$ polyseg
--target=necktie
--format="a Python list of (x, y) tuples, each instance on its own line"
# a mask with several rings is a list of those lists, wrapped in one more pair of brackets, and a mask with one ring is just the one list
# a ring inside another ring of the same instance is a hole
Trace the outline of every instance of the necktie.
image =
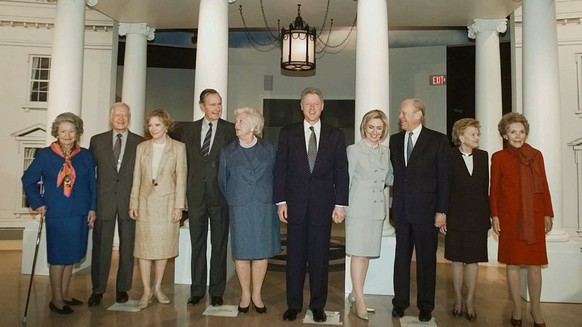
[(407, 164), (413, 149), (413, 145), (412, 138), (413, 132), (410, 132), (408, 138), (406, 153), (407, 155)]
[(307, 151), (309, 166), (310, 172), (313, 172), (317, 154), (317, 144), (316, 137), (313, 126), (310, 127), (311, 133), (308, 144), (308, 151)]
[(212, 133), (212, 123), (209, 123), (209, 128), (205, 136), (202, 147), (202, 155), (205, 157), (209, 155), (210, 149), (210, 144)]
[(116, 136), (117, 138), (115, 142), (113, 150), (115, 163), (117, 165), (119, 165), (119, 160), (121, 152), (122, 140), (122, 134), (118, 133)]

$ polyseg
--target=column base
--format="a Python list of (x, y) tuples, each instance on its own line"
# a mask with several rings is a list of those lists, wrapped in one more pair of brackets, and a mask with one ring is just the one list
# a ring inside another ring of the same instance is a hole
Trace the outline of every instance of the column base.
[[(396, 241), (395, 236), (382, 236), (381, 252), (381, 256), (370, 260), (368, 271), (364, 287), (364, 294), (381, 295), (394, 295), (393, 281), (395, 250)], [(350, 269), (350, 257), (346, 255), (345, 262), (345, 293), (349, 293), (352, 291), (352, 287)]]

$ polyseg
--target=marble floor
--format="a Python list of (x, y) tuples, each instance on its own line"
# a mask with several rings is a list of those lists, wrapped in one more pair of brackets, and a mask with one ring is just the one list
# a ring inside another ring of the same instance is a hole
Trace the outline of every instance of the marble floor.
[[(173, 285), (173, 262), (166, 271), (163, 289), (172, 300), (171, 304), (161, 304), (155, 301), (146, 309), (137, 313), (106, 311), (107, 307), (114, 303), (114, 273), (110, 274), (109, 288), (103, 299), (102, 305), (96, 308), (90, 308), (86, 306), (74, 307), (75, 313), (63, 316), (50, 312), (47, 306), (50, 300), (50, 287), (48, 277), (35, 275), (26, 323), (27, 326), (97, 326), (118, 327), (141, 326), (236, 326), (240, 327), (253, 326), (295, 326), (302, 325), (303, 314), (294, 322), (282, 321), (281, 317), (286, 308), (285, 301), (285, 272), (269, 271), (264, 284), (263, 299), (268, 308), (268, 313), (261, 315), (253, 311), (235, 318), (202, 316), (208, 302), (197, 306), (188, 306), (186, 302), (189, 296), (189, 285)], [(450, 282), (450, 265), (441, 261), (437, 268), (436, 308), (433, 314), (437, 326), (508, 326), (511, 309), (505, 285), (505, 271), (504, 267), (481, 266), (476, 299), (478, 319), (472, 323), (463, 318), (453, 318), (450, 312), (453, 302), (453, 291)], [(22, 324), (24, 310), (30, 275), (21, 275), (21, 251), (12, 249), (0, 250), (0, 326), (18, 326)], [(351, 314), (344, 293), (344, 271), (330, 272), (330, 283), (328, 301), (326, 310), (339, 312), (343, 326), (401, 326), (400, 321), (392, 318), (390, 314), (392, 308), (391, 296), (367, 296), (368, 306), (376, 309), (377, 313), (370, 316), (370, 322), (363, 321)], [(582, 304), (543, 303), (542, 308), (548, 326), (582, 326)], [(91, 293), (90, 270), (86, 269), (74, 275), (71, 285), (71, 295), (85, 302)], [(228, 283), (224, 296), (225, 304), (238, 305), (240, 291), (237, 279), (233, 277)], [(130, 299), (139, 300), (142, 288), (137, 265), (134, 275), (134, 286), (130, 293)], [(529, 314), (528, 303), (523, 301), (524, 326), (532, 326), (533, 322)], [(405, 314), (414, 316), (418, 315), (418, 311), (412, 304)], [(308, 286), (306, 282), (305, 299), (308, 299)], [(415, 326), (427, 325), (416, 321)], [(114, 257), (112, 271), (116, 269)], [(414, 282), (411, 293), (415, 294)]]

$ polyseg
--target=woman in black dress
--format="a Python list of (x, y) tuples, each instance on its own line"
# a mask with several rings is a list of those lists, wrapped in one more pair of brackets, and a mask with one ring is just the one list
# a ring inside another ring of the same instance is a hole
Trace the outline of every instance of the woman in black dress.
[[(470, 321), (475, 321), (477, 317), (474, 304), (475, 292), (478, 275), (478, 262), (488, 262), (487, 245), (487, 236), (490, 224), (488, 188), (489, 181), (488, 152), (478, 149), (480, 123), (476, 120), (471, 118), (465, 118), (455, 122), (452, 132), (453, 142), (457, 147), (451, 149), (450, 158), (450, 202), (446, 225), (440, 228), (441, 233), (445, 234), (445, 258), (452, 261), (452, 278), (456, 299), (452, 311), (453, 317), (460, 317), (464, 315)], [(462, 294), (463, 284), (466, 290), (466, 295), (464, 299)]]

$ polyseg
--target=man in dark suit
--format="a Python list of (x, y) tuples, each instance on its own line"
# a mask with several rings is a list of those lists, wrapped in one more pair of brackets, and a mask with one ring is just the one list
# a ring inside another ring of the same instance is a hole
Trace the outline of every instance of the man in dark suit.
[(396, 223), (396, 248), (394, 270), (394, 280), (393, 317), (404, 317), (404, 311), (410, 304), (410, 267), (413, 248), (416, 248), (417, 286), (417, 306), (420, 310), (419, 321), (431, 321), (435, 303), (436, 263), (436, 253), (438, 242), (438, 229), (445, 224), (449, 193), (448, 178), (448, 154), (450, 150), (449, 142), (444, 134), (429, 129), (423, 126), (425, 111), (425, 104), (420, 99), (406, 99), (401, 103), (399, 116), (402, 132), (392, 135), (389, 144), (394, 172), (394, 179), (392, 208)]
[(218, 187), (218, 180), (219, 154), (222, 147), (234, 141), (235, 137), (234, 125), (220, 118), (222, 113), (222, 99), (219, 93), (213, 89), (204, 89), (200, 95), (199, 105), (204, 114), (203, 118), (185, 126), (181, 134), (181, 141), (185, 143), (187, 149), (188, 169), (187, 192), (189, 228), (192, 248), (191, 271), (191, 296), (187, 303), (197, 305), (206, 293), (207, 277), (207, 247), (208, 221), (210, 221), (211, 250), (209, 291), (212, 306), (222, 305), (226, 281), (226, 263), (229, 227), (228, 206)]
[(310, 308), (317, 323), (327, 321), (324, 309), (327, 300), (329, 251), (329, 245), (332, 221), (340, 224), (345, 218), (345, 208), (348, 204), (348, 190), (349, 184), (347, 155), (344, 135), (341, 130), (321, 122), (320, 117), (324, 107), (323, 96), (318, 88), (306, 88), (301, 95), (301, 108), (304, 118), (302, 122), (283, 127), (280, 132), (276, 162), (274, 188), (274, 201), (278, 206), (279, 219), (287, 224), (287, 259), (286, 280), (287, 302), (288, 307), (282, 319), (293, 321), (302, 310), (303, 300), (303, 289), (306, 271), (308, 270), (310, 281)]
[(128, 301), (128, 292), (132, 286), (133, 267), (134, 259), (133, 255), (134, 245), (135, 223), (129, 216), (129, 200), (133, 178), (136, 148), (138, 144), (143, 141), (143, 137), (130, 132), (128, 128), (131, 116), (129, 105), (119, 102), (111, 106), (110, 117), (110, 122), (112, 130), (93, 136), (90, 141), (90, 150), (95, 159), (97, 179), (97, 215), (93, 231), (92, 259), (91, 266), (92, 293), (88, 300), (88, 306), (93, 307), (100, 305), (103, 294), (106, 290), (110, 267), (115, 226), (117, 221), (119, 236), (119, 264), (116, 281), (116, 302), (124, 303)]

